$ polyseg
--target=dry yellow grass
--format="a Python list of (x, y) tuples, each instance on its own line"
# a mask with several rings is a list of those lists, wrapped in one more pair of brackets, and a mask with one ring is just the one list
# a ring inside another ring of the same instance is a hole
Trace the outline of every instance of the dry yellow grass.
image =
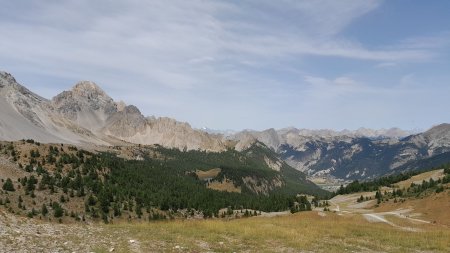
[(207, 171), (197, 170), (196, 173), (199, 179), (204, 180), (209, 178), (213, 178), (217, 176), (221, 171), (221, 169), (219, 168), (215, 168)]
[[(241, 193), (241, 189), (240, 187), (236, 187), (232, 181), (225, 178), (222, 182), (214, 181), (210, 181), (207, 186), (209, 188), (214, 190), (221, 191), (234, 192)], [(196, 170), (196, 174), (200, 180), (206, 180), (211, 179), (215, 177), (221, 172), (221, 168), (216, 168), (205, 171), (199, 170)]]
[(415, 213), (420, 214), (419, 218), (434, 222), (439, 225), (442, 225), (450, 227), (450, 191), (448, 190), (437, 194), (432, 192), (432, 195), (414, 199), (408, 199), (404, 202), (399, 202), (395, 203), (391, 201), (387, 203), (384, 203), (379, 207), (373, 210), (376, 212), (382, 212), (394, 210), (399, 209), (413, 209)]
[(220, 182), (214, 181), (210, 182), (207, 187), (214, 190), (221, 191), (234, 192), (241, 193), (241, 189), (240, 187), (236, 187), (232, 181), (231, 180), (226, 179), (222, 182)]
[[(420, 227), (421, 232), (409, 232), (394, 228), (386, 224), (369, 223), (358, 215), (342, 217), (329, 212), (325, 217), (319, 216), (316, 211), (292, 215), (270, 218), (263, 218), (259, 217), (229, 221), (221, 220), (181, 220), (166, 222), (131, 224), (118, 224), (105, 226), (105, 230), (114, 233), (121, 231), (129, 237), (137, 241), (141, 250), (145, 252), (161, 251), (166, 252), (176, 251), (181, 248), (188, 252), (297, 252), (302, 251), (325, 252), (362, 252), (408, 252), (417, 251), (450, 252), (450, 230), (442, 227), (430, 225), (414, 225)], [(130, 245), (126, 241), (122, 244), (124, 252), (132, 250)]]
[(401, 189), (410, 187), (411, 183), (420, 184), (421, 184), (423, 180), (428, 181), (431, 179), (429, 178), (433, 178), (433, 180), (438, 180), (438, 179), (443, 177), (444, 176), (443, 169), (439, 169), (441, 170), (435, 170), (427, 172), (422, 173), (414, 176), (409, 179), (400, 182), (395, 184), (393, 184)]

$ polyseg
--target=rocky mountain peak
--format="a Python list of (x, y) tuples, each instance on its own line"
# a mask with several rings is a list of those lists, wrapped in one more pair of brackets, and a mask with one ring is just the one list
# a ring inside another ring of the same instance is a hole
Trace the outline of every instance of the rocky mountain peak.
[[(17, 83), (16, 79), (9, 73), (2, 71), (0, 71), (0, 88), (7, 88), (9, 95), (11, 95), (11, 93), (20, 93), (24, 95), (33, 95), (37, 97), (39, 97), (33, 93), (23, 86)], [(1, 92), (4, 93), (6, 92)]]
[(450, 124), (445, 123), (433, 127), (424, 133), (424, 136), (431, 140), (437, 140), (439, 139), (450, 140)]
[(2, 71), (0, 71), (0, 88), (5, 86), (9, 84), (16, 83), (16, 81), (14, 77), (10, 74), (6, 72)]
[(92, 98), (90, 97), (99, 96), (107, 96), (105, 92), (95, 83), (90, 81), (81, 81), (76, 84), (71, 90), (73, 94), (78, 96)]
[(60, 113), (60, 115), (94, 132), (102, 128), (108, 118), (117, 112), (117, 105), (112, 98), (107, 95), (98, 85), (93, 82), (87, 81), (83, 81), (76, 84), (71, 90), (63, 92), (56, 96), (52, 100), (52, 104), (55, 110)]
[(31, 121), (36, 125), (40, 125), (41, 124), (33, 110), (37, 108), (37, 107), (46, 106), (48, 102), (48, 100), (37, 95), (18, 83), (14, 77), (10, 74), (4, 71), (0, 71), (0, 97), (5, 99), (5, 103), (6, 102)]
[(52, 99), (54, 104), (56, 108), (67, 107), (73, 107), (65, 109), (79, 109), (84, 107), (88, 107), (94, 110), (105, 109), (111, 112), (111, 110), (115, 113), (117, 106), (113, 99), (106, 94), (98, 85), (93, 82), (89, 81), (81, 81), (76, 84), (70, 91), (64, 91)]
[(124, 106), (126, 107), (122, 110), (126, 113), (129, 114), (137, 114), (141, 115), (141, 112), (140, 111), (136, 106), (132, 105), (127, 105), (129, 106)]
[(446, 123), (442, 123), (444, 124), (441, 124), (434, 126), (425, 132), (425, 133), (430, 134), (441, 132), (450, 132), (450, 124)]

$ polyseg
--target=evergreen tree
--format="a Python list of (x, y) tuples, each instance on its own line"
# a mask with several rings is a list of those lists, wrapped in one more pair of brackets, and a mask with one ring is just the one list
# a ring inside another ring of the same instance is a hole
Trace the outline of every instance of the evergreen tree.
[(62, 217), (64, 213), (64, 209), (62, 208), (58, 202), (53, 202), (52, 209), (53, 207), (54, 217), (57, 218)]
[(45, 216), (48, 214), (48, 210), (46, 205), (44, 204), (43, 203), (41, 209), (41, 213), (44, 217)]
[(3, 190), (8, 191), (15, 191), (15, 190), (12, 180), (9, 178), (7, 178), (3, 185)]

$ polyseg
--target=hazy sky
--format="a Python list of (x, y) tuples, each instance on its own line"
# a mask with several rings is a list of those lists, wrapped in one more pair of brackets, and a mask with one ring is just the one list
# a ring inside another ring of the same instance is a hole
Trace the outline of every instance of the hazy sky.
[(216, 1), (177, 0), (171, 1), (101, 1), (83, 0), (61, 1), (52, 0), (32, 1), (0, 0), (0, 69), (12, 73), (18, 81), (40, 95), (50, 98), (81, 80), (93, 80), (115, 99), (138, 106), (145, 115), (166, 116), (189, 122), (192, 126), (219, 129), (260, 129), (284, 127), (350, 129), (361, 127), (379, 128), (398, 127), (407, 129), (426, 128), (441, 122), (450, 122), (450, 1), (396, 0), (389, 1), (363, 0), (298, 1), (294, 0)]

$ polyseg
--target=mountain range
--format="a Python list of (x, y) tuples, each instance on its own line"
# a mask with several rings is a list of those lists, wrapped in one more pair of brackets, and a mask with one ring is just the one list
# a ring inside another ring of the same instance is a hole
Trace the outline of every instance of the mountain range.
[(397, 128), (377, 130), (361, 128), (355, 131), (314, 130), (291, 128), (277, 130), (271, 129), (260, 131), (245, 130), (240, 132), (227, 131), (223, 133), (209, 129), (201, 130), (192, 128), (189, 124), (164, 117), (157, 118), (144, 116), (135, 105), (127, 105), (121, 101), (115, 101), (93, 82), (87, 81), (79, 82), (70, 90), (61, 93), (49, 100), (34, 93), (18, 83), (10, 73), (0, 72), (0, 140), (10, 141), (24, 139), (32, 139), (46, 143), (67, 143), (81, 145), (101, 145), (108, 146), (142, 144), (147, 146), (156, 144), (169, 148), (184, 150), (201, 150), (211, 152), (221, 152), (231, 148), (240, 151), (247, 149), (257, 142), (264, 144), (279, 155), (288, 164), (312, 177), (330, 177), (347, 180), (372, 178), (399, 171), (415, 169), (421, 166), (420, 160), (432, 165), (434, 159), (441, 161), (450, 161), (450, 124), (442, 124), (434, 127), (425, 132), (405, 131)]
[(406, 170), (421, 169), (425, 163), (429, 166), (437, 166), (441, 162), (450, 162), (450, 124), (442, 124), (432, 128), (425, 132), (411, 135), (402, 138), (401, 136), (377, 138), (353, 135), (312, 134), (295, 128), (278, 130), (270, 129), (261, 132), (253, 131), (246, 131), (238, 133), (230, 138), (237, 140), (249, 140), (253, 138), (260, 141), (279, 154), (288, 164), (312, 177), (331, 177), (348, 180), (373, 178)]

